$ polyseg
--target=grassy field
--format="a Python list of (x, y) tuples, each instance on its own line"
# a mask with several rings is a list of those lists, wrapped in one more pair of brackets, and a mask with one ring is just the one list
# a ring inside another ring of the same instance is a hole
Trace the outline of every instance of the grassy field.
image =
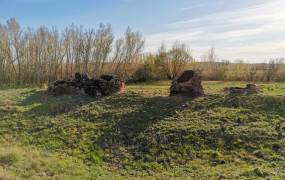
[(236, 96), (224, 94), (222, 88), (229, 86), (246, 86), (241, 82), (205, 82), (204, 86), (207, 96), (195, 99), (176, 97), (168, 97), (169, 82), (158, 82), (154, 83), (128, 85), (125, 93), (97, 99), (87, 97), (73, 96), (53, 97), (47, 95), (43, 88), (0, 88), (0, 179), (137, 179), (281, 179), (285, 179), (285, 83), (260, 84), (263, 93), (255, 95), (240, 95)]

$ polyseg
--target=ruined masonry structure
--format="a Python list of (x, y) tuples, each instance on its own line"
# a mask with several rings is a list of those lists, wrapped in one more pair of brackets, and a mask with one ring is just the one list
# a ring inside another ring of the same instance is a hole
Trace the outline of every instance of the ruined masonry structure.
[(48, 90), (50, 94), (58, 96), (58, 95), (73, 94), (86, 94), (92, 97), (105, 96), (107, 96), (117, 92), (123, 91), (125, 86), (123, 81), (119, 80), (117, 76), (113, 75), (103, 75), (98, 79), (89, 79), (87, 75), (86, 74), (82, 74), (76, 73), (75, 75), (75, 79), (71, 80), (59, 80), (54, 82), (49, 85)]
[(255, 84), (247, 84), (245, 88), (235, 87), (224, 88), (224, 92), (231, 94), (249, 94), (258, 93), (260, 92), (260, 88)]
[(196, 72), (192, 70), (186, 70), (188, 71), (184, 71), (181, 76), (180, 76), (173, 81), (171, 86), (170, 89), (170, 94), (171, 96), (178, 95), (182, 95), (191, 97), (195, 98), (196, 97), (204, 96), (204, 91), (202, 85), (201, 76)]

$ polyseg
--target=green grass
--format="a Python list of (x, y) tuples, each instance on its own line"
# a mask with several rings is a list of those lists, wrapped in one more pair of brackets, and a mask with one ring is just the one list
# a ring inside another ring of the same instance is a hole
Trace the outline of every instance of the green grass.
[(175, 178), (190, 179), (260, 179), (266, 178), (277, 179), (285, 179), (285, 83), (260, 84), (263, 93), (252, 95), (228, 95), (223, 93), (223, 88), (229, 86), (246, 86), (244, 82), (207, 82), (203, 83), (207, 96), (195, 99), (168, 96), (168, 90), (170, 82), (155, 82), (157, 83), (135, 84), (128, 85), (125, 93), (97, 99), (87, 97), (73, 96), (53, 97), (47, 95), (43, 88), (8, 88), (0, 90), (0, 179), (16, 178), (29, 179), (45, 179), (49, 178), (70, 179), (124, 179), (128, 178), (161, 179)]

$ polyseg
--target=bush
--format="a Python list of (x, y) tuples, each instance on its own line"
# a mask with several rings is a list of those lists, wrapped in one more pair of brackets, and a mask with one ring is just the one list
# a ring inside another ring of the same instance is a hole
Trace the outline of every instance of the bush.
[(158, 80), (163, 80), (167, 79), (163, 72), (161, 65), (159, 64), (159, 60), (157, 56), (153, 55), (148, 55), (146, 58), (145, 62), (139, 67), (133, 75), (130, 81), (133, 82), (142, 82)]

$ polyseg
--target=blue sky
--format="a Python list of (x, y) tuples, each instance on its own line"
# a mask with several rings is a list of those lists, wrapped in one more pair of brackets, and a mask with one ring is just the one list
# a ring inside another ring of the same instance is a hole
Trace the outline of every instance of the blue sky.
[(20, 23), (24, 27), (30, 26), (34, 28), (44, 25), (49, 27), (56, 26), (61, 29), (73, 23), (87, 27), (98, 27), (99, 23), (111, 23), (116, 36), (122, 35), (128, 25), (134, 30), (139, 31), (146, 37), (145, 52), (155, 52), (163, 41), (169, 47), (174, 41), (180, 41), (185, 43), (191, 48), (193, 55), (197, 58), (202, 57), (210, 46), (215, 46), (219, 58), (232, 60), (241, 59), (252, 62), (263, 62), (270, 58), (285, 57), (285, 0), (175, 0), (0, 0), (0, 23), (5, 23), (5, 21), (11, 17), (15, 17)]

